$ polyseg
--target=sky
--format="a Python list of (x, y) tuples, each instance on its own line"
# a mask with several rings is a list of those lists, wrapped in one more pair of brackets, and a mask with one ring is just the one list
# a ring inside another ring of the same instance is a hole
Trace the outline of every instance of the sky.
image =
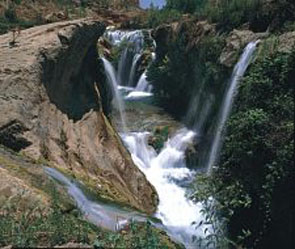
[(150, 5), (152, 1), (155, 7), (156, 6), (160, 7), (164, 6), (165, 2), (165, 0), (140, 0), (140, 6), (143, 8), (148, 8)]

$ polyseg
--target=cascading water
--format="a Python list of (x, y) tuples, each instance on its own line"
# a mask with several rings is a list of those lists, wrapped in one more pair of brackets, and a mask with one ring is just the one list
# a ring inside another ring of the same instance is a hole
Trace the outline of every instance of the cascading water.
[(116, 74), (114, 69), (110, 62), (104, 58), (102, 58), (102, 59), (107, 77), (109, 83), (112, 89), (113, 94), (115, 102), (119, 112), (121, 121), (123, 128), (124, 131), (126, 131), (126, 125), (124, 109), (124, 103), (118, 90), (118, 84), (116, 78)]
[[(210, 232), (210, 227), (202, 226), (197, 229), (195, 224), (198, 224), (203, 218), (201, 214), (202, 205), (194, 203), (187, 197), (187, 190), (186, 185), (193, 180), (194, 172), (186, 167), (185, 158), (185, 153), (187, 148), (192, 142), (196, 134), (192, 131), (182, 128), (172, 137), (166, 142), (164, 147), (158, 155), (152, 147), (148, 146), (148, 138), (150, 134), (147, 132), (140, 132), (126, 133), (126, 130), (121, 131), (121, 136), (126, 146), (129, 150), (135, 163), (145, 174), (148, 180), (153, 184), (157, 191), (160, 200), (156, 216), (161, 219), (166, 229), (172, 237), (185, 244), (187, 248), (196, 248), (196, 244), (193, 240), (193, 236), (198, 236), (203, 237)], [(133, 99), (139, 101), (144, 97), (152, 96), (151, 87), (147, 79), (147, 69), (142, 74), (135, 88), (131, 92), (127, 87), (119, 86), (114, 77), (115, 70), (113, 68), (112, 73), (113, 86), (117, 85), (118, 88), (129, 92), (125, 98), (128, 100)], [(111, 34), (109, 31), (107, 37), (111, 37), (110, 39), (117, 47), (123, 39), (127, 36), (128, 32), (121, 32), (113, 31)], [(123, 50), (119, 64), (119, 70), (123, 71), (121, 64), (129, 64), (125, 60), (127, 60), (126, 51)], [(135, 69), (139, 54), (135, 54), (132, 62), (131, 71)], [(156, 57), (153, 52), (152, 59), (153, 61)], [(103, 62), (109, 65), (106, 60), (105, 58)], [(130, 76), (134, 73), (130, 71)], [(131, 41), (130, 35), (128, 40)], [(135, 36), (131, 36), (135, 39)]]
[[(126, 129), (121, 130), (121, 136), (125, 144), (132, 156), (134, 162), (145, 174), (147, 178), (153, 185), (156, 189), (159, 197), (159, 205), (155, 215), (162, 221), (170, 235), (182, 242), (188, 248), (198, 248), (196, 243), (191, 239), (195, 236), (203, 238), (211, 233), (212, 228), (208, 225), (197, 226), (199, 222), (205, 220), (200, 210), (203, 208), (201, 203), (193, 203), (187, 196), (187, 185), (194, 179), (195, 171), (188, 169), (185, 160), (185, 153), (189, 145), (193, 143), (194, 138), (202, 133), (203, 127), (206, 122), (211, 112), (215, 99), (213, 95), (204, 95), (204, 83), (196, 93), (195, 99), (191, 102), (191, 106), (187, 116), (187, 121), (193, 131), (183, 128), (177, 131), (165, 144), (159, 155), (148, 143), (148, 137), (151, 135), (147, 132), (126, 132)], [(142, 53), (143, 43), (143, 36), (141, 31), (124, 32), (120, 31), (108, 31), (106, 37), (116, 46), (120, 45), (124, 40), (134, 44), (133, 57), (129, 64), (130, 52), (127, 47), (122, 53), (118, 67), (120, 72), (116, 77), (115, 71), (107, 60), (103, 59), (107, 71), (113, 87), (129, 92), (125, 98), (139, 100), (143, 97), (152, 96), (149, 83), (146, 78), (146, 70), (142, 75), (134, 88), (135, 73)], [(251, 42), (246, 48), (234, 70), (228, 88), (226, 89), (218, 120), (218, 128), (214, 137), (207, 162), (207, 170), (210, 172), (218, 154), (219, 150), (222, 131), (229, 114), (238, 82), (245, 72), (251, 61), (252, 56), (258, 42)], [(121, 99), (118, 90), (115, 94), (115, 98)], [(122, 75), (128, 75), (128, 79), (125, 83)], [(122, 108), (120, 115), (124, 116)]]
[(144, 41), (144, 36), (141, 30), (129, 31), (124, 31), (118, 30), (110, 31), (110, 30), (106, 32), (105, 37), (109, 38), (108, 39), (113, 45), (118, 46), (123, 41), (131, 43), (137, 53), (141, 51), (143, 47)]
[(141, 57), (141, 54), (135, 54), (135, 55), (132, 62), (130, 74), (128, 82), (128, 86), (131, 87), (133, 84), (135, 76), (137, 65), (137, 64)]
[[(111, 42), (113, 46), (119, 46), (122, 44), (126, 45), (121, 54), (118, 64), (118, 72), (116, 76), (117, 82), (119, 86), (135, 87), (134, 92), (126, 98), (129, 99), (140, 97), (144, 97), (151, 96), (151, 87), (149, 83), (146, 79), (146, 72), (143, 72), (140, 78), (137, 82), (137, 84), (134, 84), (136, 80), (136, 71), (138, 67), (139, 62), (142, 57), (143, 53), (144, 43), (145, 41), (143, 31), (139, 30), (131, 31), (120, 31), (118, 30), (114, 31), (106, 31), (105, 37)], [(154, 53), (152, 53), (152, 58), (154, 58)]]
[(211, 147), (207, 164), (207, 172), (210, 173), (217, 159), (218, 154), (220, 150), (221, 142), (225, 124), (229, 116), (236, 91), (239, 82), (245, 73), (251, 61), (253, 54), (255, 51), (256, 47), (259, 42), (259, 41), (249, 43), (244, 50), (244, 51), (235, 67), (230, 80), (229, 85), (224, 96), (224, 97), (220, 111), (219, 117), (217, 123), (217, 127)]
[(135, 75), (136, 70), (138, 65), (138, 62), (141, 57), (143, 51), (144, 43), (144, 36), (142, 30), (128, 31), (122, 31), (117, 30), (111, 31), (106, 32), (105, 37), (111, 42), (113, 46), (119, 46), (124, 43), (124, 47), (122, 52), (118, 63), (118, 67), (117, 82), (122, 86), (133, 86)]
[(153, 185), (156, 189), (160, 200), (156, 215), (161, 220), (172, 237), (185, 244), (187, 248), (196, 248), (196, 245), (192, 239), (195, 236), (205, 237), (205, 229), (210, 232), (209, 226), (203, 226), (197, 229), (195, 224), (198, 224), (203, 218), (200, 212), (202, 208), (201, 204), (196, 204), (187, 198), (186, 193), (186, 189), (181, 185), (192, 180), (195, 173), (187, 168), (185, 162), (185, 151), (195, 136), (195, 132), (182, 128), (172, 138), (167, 141), (164, 147), (158, 155), (154, 149), (149, 146), (147, 142), (149, 134), (148, 132), (142, 132), (122, 134), (122, 138), (130, 152), (135, 163), (145, 174), (147, 178)]
[(135, 89), (136, 91), (140, 91), (145, 92), (143, 91), (148, 91), (149, 82), (147, 80), (147, 74), (146, 76), (147, 71), (145, 71), (140, 78), (137, 85)]
[(147, 71), (144, 71), (144, 72), (141, 76), (137, 84), (137, 85), (134, 90), (129, 93), (125, 98), (125, 99), (129, 100), (147, 97), (149, 97), (153, 95), (151, 92), (152, 91), (152, 87), (148, 81), (147, 80), (147, 74), (146, 76)]

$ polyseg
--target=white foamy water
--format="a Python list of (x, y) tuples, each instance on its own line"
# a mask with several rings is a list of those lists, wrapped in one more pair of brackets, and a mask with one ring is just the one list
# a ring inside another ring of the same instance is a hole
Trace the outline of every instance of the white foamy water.
[(147, 71), (144, 71), (144, 72), (141, 76), (139, 80), (135, 89), (135, 91), (149, 92), (149, 83), (147, 79)]
[(192, 179), (195, 173), (187, 168), (185, 162), (185, 151), (194, 138), (195, 133), (184, 128), (180, 130), (170, 139), (166, 143), (164, 147), (158, 155), (153, 148), (148, 145), (149, 132), (139, 132), (123, 134), (122, 138), (130, 152), (135, 163), (145, 174), (147, 178), (156, 189), (159, 197), (159, 203), (157, 211), (155, 215), (162, 221), (166, 228), (172, 236), (184, 244), (189, 248), (196, 248), (192, 238), (196, 236), (204, 237), (204, 232), (206, 228), (203, 226), (197, 230), (194, 224), (197, 224), (204, 219), (201, 214), (202, 205), (193, 203), (186, 195), (186, 189), (180, 185), (181, 183)]
[(124, 99), (129, 100), (136, 100), (145, 98), (153, 96), (153, 94), (148, 92), (135, 91), (131, 91)]

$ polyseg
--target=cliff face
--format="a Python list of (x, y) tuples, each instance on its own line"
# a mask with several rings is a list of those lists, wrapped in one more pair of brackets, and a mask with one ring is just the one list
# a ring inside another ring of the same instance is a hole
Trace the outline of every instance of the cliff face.
[(103, 34), (105, 28), (103, 24), (93, 20), (86, 19), (57, 23), (41, 26), (23, 31), (18, 35), (15, 44), (11, 43), (12, 33), (0, 37), (0, 138), (0, 144), (16, 151), (20, 151), (37, 160), (43, 158), (51, 162), (54, 166), (72, 174), (97, 191), (100, 196), (127, 204), (150, 213), (154, 211), (157, 200), (155, 191), (142, 174), (133, 163), (129, 154), (124, 147), (102, 111), (99, 79), (97, 75), (98, 59), (96, 44), (99, 36)]

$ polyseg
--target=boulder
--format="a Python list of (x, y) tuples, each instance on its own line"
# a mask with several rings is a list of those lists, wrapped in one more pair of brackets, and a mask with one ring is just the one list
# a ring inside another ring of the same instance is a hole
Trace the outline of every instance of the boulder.
[(90, 19), (83, 19), (43, 25), (22, 31), (12, 45), (12, 33), (0, 36), (0, 144), (19, 152), (23, 153), (36, 160), (45, 159), (51, 163), (53, 167), (59, 168), (82, 181), (88, 186), (93, 188), (102, 197), (135, 207), (148, 213), (154, 212), (157, 204), (157, 196), (153, 187), (149, 184), (144, 175), (134, 164), (129, 154), (123, 145), (119, 137), (103, 113), (101, 90), (104, 86), (97, 75), (98, 67), (97, 40), (104, 33), (105, 27), (101, 22)]

